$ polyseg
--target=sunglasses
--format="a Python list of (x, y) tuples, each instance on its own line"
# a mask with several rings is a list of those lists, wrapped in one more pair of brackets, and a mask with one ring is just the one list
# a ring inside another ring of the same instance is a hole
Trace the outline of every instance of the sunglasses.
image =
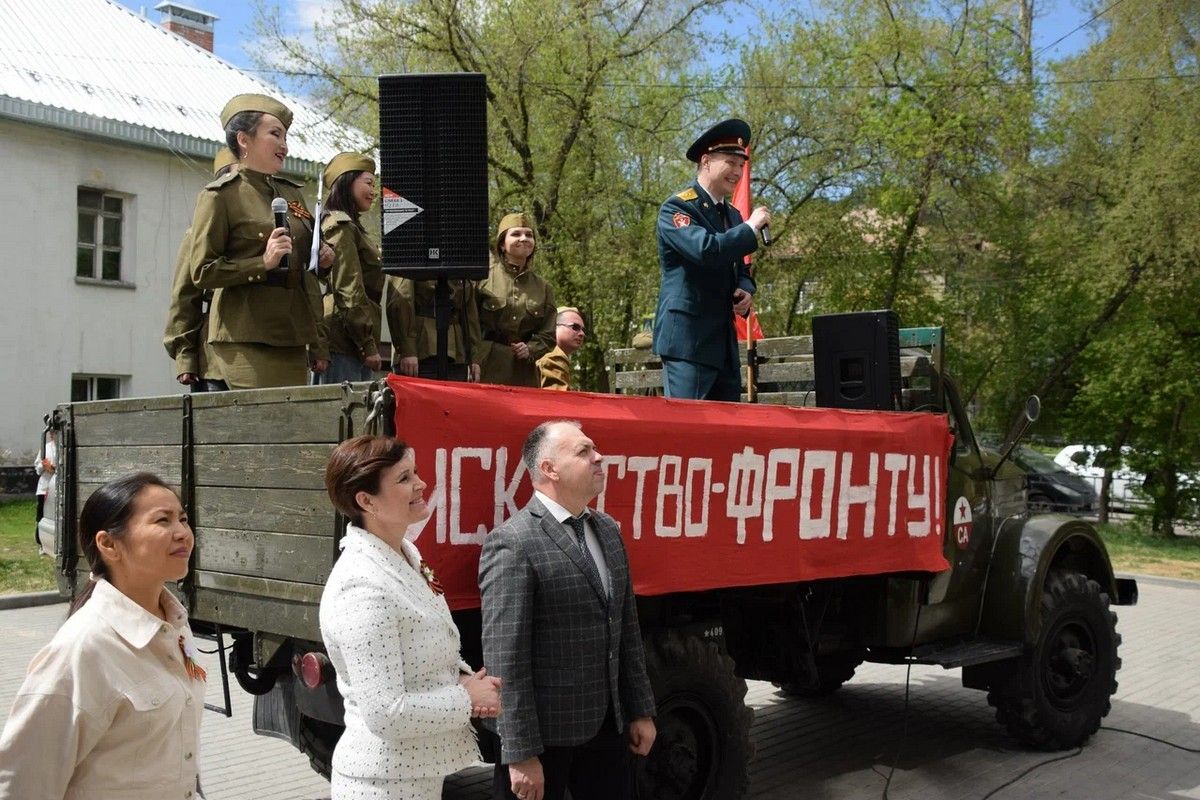
[(556, 323), (557, 326), (566, 327), (577, 333), (586, 333), (584, 325), (577, 323)]

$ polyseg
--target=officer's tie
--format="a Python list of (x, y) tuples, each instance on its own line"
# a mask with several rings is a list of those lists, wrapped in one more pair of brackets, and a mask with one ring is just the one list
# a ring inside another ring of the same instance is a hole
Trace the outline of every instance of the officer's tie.
[(574, 532), (577, 545), (580, 551), (586, 568), (589, 574), (603, 590), (605, 584), (601, 579), (597, 565), (587, 545), (585, 533), (586, 529), (586, 522), (590, 516), (586, 510), (583, 514), (566, 518), (563, 522)]

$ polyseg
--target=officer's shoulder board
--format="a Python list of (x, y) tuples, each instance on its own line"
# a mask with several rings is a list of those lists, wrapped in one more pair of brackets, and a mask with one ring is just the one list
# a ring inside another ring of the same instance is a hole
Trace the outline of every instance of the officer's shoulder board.
[(693, 201), (698, 199), (698, 194), (694, 187), (690, 187), (676, 194), (676, 197), (685, 201)]
[(299, 189), (303, 189), (304, 184), (282, 176), (277, 174), (273, 176), (274, 182), (279, 183)]
[(237, 170), (232, 170), (223, 175), (206, 184), (205, 189), (215, 191), (233, 183), (241, 177)]

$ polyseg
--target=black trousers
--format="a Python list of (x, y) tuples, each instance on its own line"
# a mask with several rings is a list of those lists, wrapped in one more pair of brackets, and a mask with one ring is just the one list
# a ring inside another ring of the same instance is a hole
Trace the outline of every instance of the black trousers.
[(35, 528), (35, 543), (41, 546), (40, 537), (40, 531), (38, 527), (38, 523), (43, 517), (46, 498), (47, 494), (37, 494), (36, 499)]
[[(539, 757), (545, 778), (545, 800), (563, 800), (568, 789), (572, 800), (627, 800), (632, 797), (632, 755), (628, 749), (627, 737), (616, 730), (613, 712), (610, 708), (597, 734), (590, 740), (582, 744), (568, 747), (548, 746)], [(508, 765), (497, 763), (494, 770), (493, 800), (518, 800), (512, 791)]]

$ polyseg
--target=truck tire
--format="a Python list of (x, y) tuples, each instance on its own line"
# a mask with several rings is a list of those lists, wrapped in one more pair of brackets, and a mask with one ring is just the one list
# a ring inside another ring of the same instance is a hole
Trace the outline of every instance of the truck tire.
[(311, 768), (327, 780), (331, 778), (332, 758), (335, 747), (345, 729), (341, 726), (300, 715), (298, 727), (298, 749), (309, 758)]
[(1035, 644), (1020, 658), (1018, 672), (1008, 682), (989, 691), (988, 702), (996, 708), (996, 720), (1007, 728), (1010, 734), (1028, 745), (1043, 750), (1064, 750), (1081, 745), (1096, 731), (1111, 707), (1110, 698), (1117, 688), (1116, 671), (1121, 667), (1118, 650), (1122, 637), (1115, 631), (1116, 615), (1109, 610), (1109, 598), (1097, 582), (1075, 571), (1051, 570), (1041, 600), (1041, 628)]
[(831, 694), (852, 678), (856, 670), (864, 661), (866, 653), (865, 648), (857, 648), (852, 650), (816, 656), (817, 682), (815, 686), (805, 685), (798, 682), (781, 683), (780, 688), (783, 693), (790, 696), (813, 698), (827, 696)]
[(229, 652), (228, 659), (228, 668), (244, 691), (253, 695), (264, 695), (274, 687), (276, 680), (275, 673), (250, 668), (253, 662), (252, 647), (253, 641), (251, 635), (240, 635), (235, 638)]
[(670, 631), (656, 636), (647, 649), (647, 667), (657, 704), (657, 737), (648, 758), (638, 760), (635, 796), (641, 800), (735, 800), (743, 796), (749, 781), (748, 766), (755, 750), (749, 735), (754, 713), (745, 704), (746, 682), (734, 674), (734, 663), (715, 643)]

